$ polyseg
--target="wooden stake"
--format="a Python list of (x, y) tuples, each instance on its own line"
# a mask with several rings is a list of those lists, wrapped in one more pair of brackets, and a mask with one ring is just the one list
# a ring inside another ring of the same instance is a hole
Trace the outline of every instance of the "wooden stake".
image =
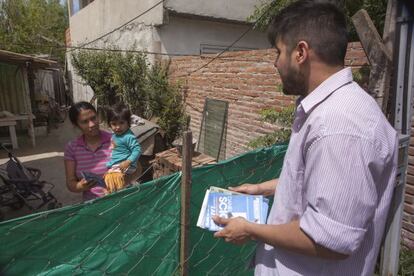
[(361, 9), (351, 18), (366, 54), (371, 65), (371, 69), (369, 81), (368, 92), (373, 96), (384, 113), (386, 112), (388, 103), (389, 94), (388, 94), (391, 70), (392, 55), (391, 54), (384, 44), (369, 15), (365, 10)]
[(190, 209), (191, 182), (192, 156), (192, 131), (187, 131), (183, 133), (182, 166), (182, 170), (181, 193), (181, 235), (180, 258), (180, 264), (181, 270), (180, 275), (184, 276), (188, 276), (188, 245), (189, 241)]

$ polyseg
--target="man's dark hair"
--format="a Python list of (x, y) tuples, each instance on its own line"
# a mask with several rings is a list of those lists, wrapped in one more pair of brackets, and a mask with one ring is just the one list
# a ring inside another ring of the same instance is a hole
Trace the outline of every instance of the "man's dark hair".
[(107, 109), (107, 122), (109, 126), (110, 124), (110, 122), (113, 121), (117, 121), (122, 120), (127, 122), (130, 127), (131, 113), (127, 106), (121, 103), (119, 103), (112, 107)]
[(299, 0), (281, 10), (273, 19), (268, 29), (268, 38), (273, 47), (279, 41), (283, 42), (287, 47), (288, 52), (291, 52), (301, 40), (306, 41), (320, 59), (327, 64), (332, 65), (343, 65), (347, 47), (348, 39), (348, 35), (345, 15), (334, 4), (311, 1), (312, 0)]
[(73, 125), (78, 126), (78, 119), (79, 115), (82, 110), (91, 110), (95, 113), (96, 113), (96, 109), (95, 108), (91, 103), (83, 101), (79, 102), (78, 102), (71, 106), (68, 112), (70, 121)]

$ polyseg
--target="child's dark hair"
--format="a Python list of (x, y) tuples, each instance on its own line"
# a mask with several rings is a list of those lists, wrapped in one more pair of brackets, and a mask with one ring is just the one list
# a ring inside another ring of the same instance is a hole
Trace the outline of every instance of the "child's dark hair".
[(79, 102), (78, 102), (71, 106), (68, 112), (70, 121), (73, 125), (78, 126), (78, 118), (81, 111), (82, 110), (91, 110), (96, 113), (97, 112), (95, 108), (91, 103), (83, 101)]
[(117, 121), (122, 120), (127, 122), (129, 127), (130, 125), (130, 123), (131, 113), (128, 107), (125, 105), (121, 103), (120, 104), (116, 104), (116, 105), (107, 109), (107, 122), (109, 126), (112, 121)]

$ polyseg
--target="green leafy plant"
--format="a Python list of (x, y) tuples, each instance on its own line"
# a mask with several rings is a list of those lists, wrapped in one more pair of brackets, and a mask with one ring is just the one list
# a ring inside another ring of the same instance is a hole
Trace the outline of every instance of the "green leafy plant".
[(118, 52), (114, 55), (115, 59), (114, 60), (111, 75), (112, 73), (112, 80), (116, 87), (116, 96), (123, 102), (129, 105), (132, 112), (146, 118), (151, 118), (148, 104), (148, 66), (146, 56), (141, 53), (134, 53), (130, 52), (123, 54)]
[(264, 109), (260, 112), (261, 120), (278, 126), (279, 130), (276, 131), (257, 138), (249, 142), (248, 145), (251, 148), (256, 148), (270, 146), (277, 143), (283, 143), (288, 141), (290, 137), (291, 133), (291, 125), (294, 118), (295, 106), (291, 105), (284, 108), (280, 111), (273, 109)]
[(368, 88), (370, 71), (370, 67), (367, 65), (365, 65), (361, 67), (356, 69), (353, 69), (352, 74), (353, 76), (353, 80), (359, 84), (363, 89), (367, 90)]
[(1, 49), (22, 53), (31, 54), (48, 54), (57, 59), (63, 63), (65, 56), (65, 48), (56, 48), (56, 46), (64, 46), (65, 42), (65, 31), (68, 27), (67, 5), (61, 5), (60, 0), (2, 0), (0, 3), (0, 41)]
[(116, 93), (117, 85), (114, 81), (114, 76), (117, 55), (108, 51), (101, 51), (97, 52), (91, 51), (79, 51), (72, 54), (72, 64), (79, 76), (81, 76), (85, 84), (91, 87), (94, 92), (94, 95), (98, 101), (99, 105), (107, 106), (116, 101)]
[(85, 84), (90, 86), (94, 92), (94, 96), (98, 101), (98, 106), (109, 106), (121, 101), (128, 105), (132, 112), (144, 118), (149, 119), (156, 117), (158, 123), (165, 132), (165, 139), (167, 144), (171, 145), (172, 143), (186, 126), (187, 117), (184, 111), (182, 96), (177, 85), (173, 85), (168, 82), (168, 65), (157, 64), (150, 66), (145, 55), (139, 52), (131, 51), (124, 53), (117, 51), (110, 51), (117, 48), (110, 48), (106, 51), (78, 51), (72, 54), (73, 65), (79, 76), (81, 76)]
[(270, 23), (273, 16), (279, 13), (281, 9), (282, 9), (295, 1), (296, 0), (279, 0), (271, 1), (267, 0), (269, 1), (262, 1), (259, 5), (255, 5), (255, 9), (252, 15), (251, 15), (246, 19), (250, 22), (255, 22), (255, 28), (261, 30), (266, 30), (267, 27)]
[(414, 275), (414, 250), (412, 249), (405, 248), (403, 247), (400, 251), (399, 266), (399, 270), (398, 275), (406, 276), (410, 275)]
[[(350, 18), (360, 9), (366, 9), (379, 33), (382, 34), (384, 26), (387, 4), (387, 0), (338, 0), (334, 1), (330, 1), (335, 3), (343, 10), (347, 17), (348, 25), (350, 36), (350, 41), (357, 41), (358, 37)], [(255, 7), (253, 14), (246, 19), (250, 22), (256, 22), (255, 28), (265, 31), (272, 18), (278, 14), (280, 10), (298, 0), (265, 0)]]
[(161, 128), (165, 130), (165, 139), (167, 144), (171, 146), (173, 141), (185, 130), (188, 129), (190, 117), (185, 112), (182, 95), (180, 91), (180, 87), (177, 85), (173, 85), (168, 82), (168, 67), (155, 64), (150, 70), (148, 77), (148, 106), (152, 113), (152, 115), (158, 117), (157, 121)]

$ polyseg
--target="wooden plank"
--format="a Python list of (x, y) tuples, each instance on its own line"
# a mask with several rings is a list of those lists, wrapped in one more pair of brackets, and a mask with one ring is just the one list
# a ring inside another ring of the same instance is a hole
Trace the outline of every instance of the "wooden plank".
[(181, 276), (188, 276), (188, 262), (189, 236), (190, 214), (190, 204), (191, 186), (192, 154), (192, 131), (185, 131), (183, 137), (183, 161), (182, 165), (183, 171), (182, 171), (181, 194), (181, 227), (180, 254), (180, 258)]
[(17, 138), (16, 134), (15, 125), (10, 125), (9, 127), (9, 131), (12, 144), (13, 149), (18, 149), (18, 145)]
[(392, 55), (385, 46), (368, 13), (363, 9), (361, 9), (351, 18), (366, 54), (371, 65), (370, 78), (368, 87), (369, 93), (377, 102), (383, 111), (387, 111), (388, 97), (388, 91), (386, 96), (384, 90), (389, 91)]
[(391, 58), (393, 54), (393, 45), (395, 37), (395, 32), (397, 13), (397, 1), (390, 0), (387, 4), (387, 7), (385, 19), (383, 34), (383, 42), (386, 48), (389, 51)]
[(16, 121), (14, 120), (10, 120), (11, 119), (7, 120), (1, 120), (0, 123), (0, 127), (5, 126), (6, 126), (9, 128), (9, 132), (10, 138), (12, 145), (13, 149), (18, 149), (18, 144), (15, 127), (16, 125)]
[[(152, 163), (154, 164), (154, 173), (153, 178), (157, 178), (163, 175), (167, 175), (182, 170), (182, 165), (183, 159), (178, 156), (178, 152), (176, 148), (173, 148), (156, 154), (154, 159)], [(195, 152), (191, 163), (192, 167), (196, 167), (201, 166), (207, 164), (212, 164), (216, 163), (215, 158), (199, 152)]]
[(27, 118), (29, 122), (28, 127), (28, 134), (31, 139), (32, 145), (34, 148), (36, 144), (35, 139), (34, 126), (33, 119), (35, 119), (34, 115), (32, 113), (32, 109), (31, 107), (32, 103), (32, 99), (34, 99), (34, 73), (31, 67), (32, 66), (28, 66), (26, 73), (27, 80), (26, 97), (27, 101), (25, 101), (26, 103), (26, 107), (27, 115), (22, 115), (24, 116), (28, 116)]

